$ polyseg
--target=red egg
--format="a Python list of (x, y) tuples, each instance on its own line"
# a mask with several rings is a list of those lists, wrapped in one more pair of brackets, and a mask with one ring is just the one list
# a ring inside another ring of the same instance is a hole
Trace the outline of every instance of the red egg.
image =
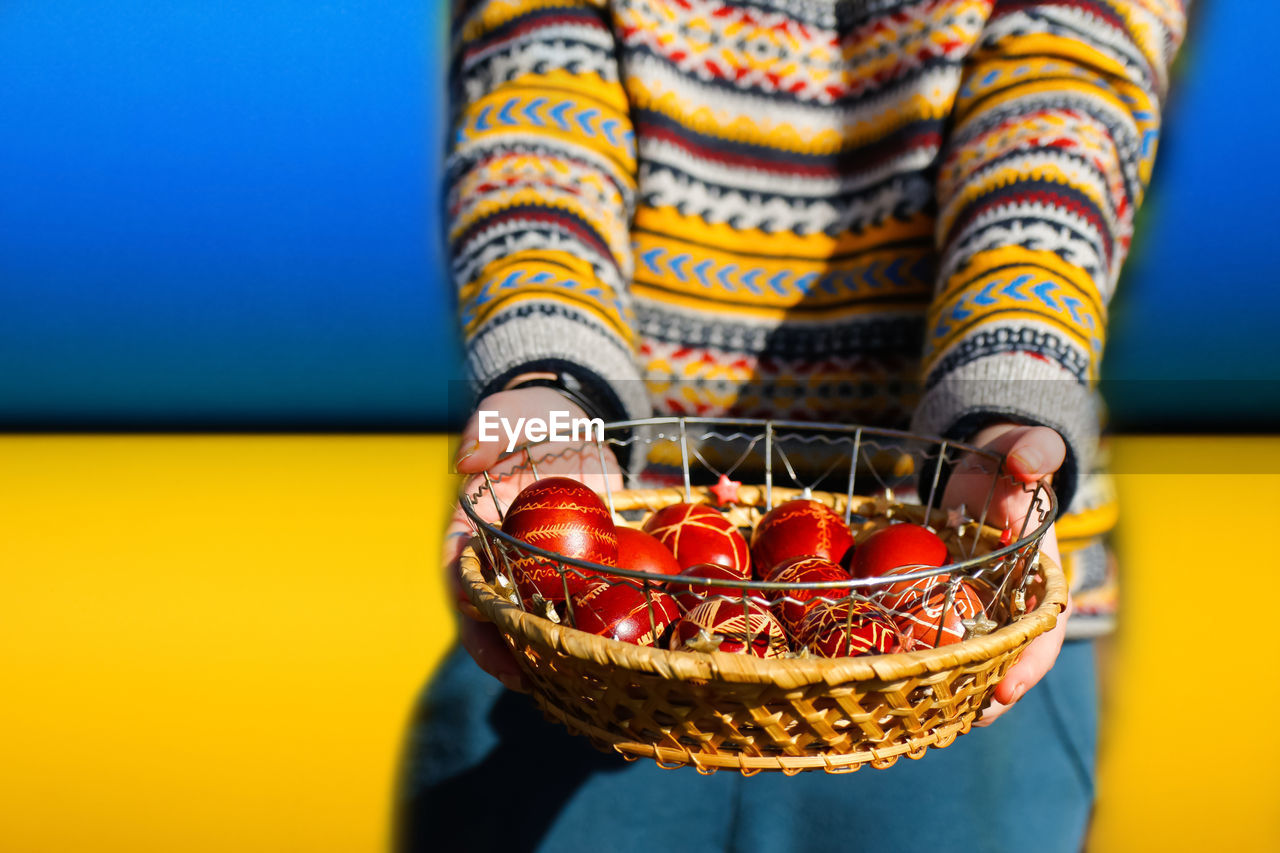
[[(937, 645), (947, 645), (964, 640), (965, 630), (961, 621), (985, 616), (985, 610), (975, 590), (969, 583), (962, 581), (956, 586), (953, 600), (950, 607), (945, 606), (951, 575), (943, 575), (895, 583), (877, 595), (876, 600), (889, 612), (898, 628), (911, 642), (913, 648), (933, 648)], [(911, 573), (919, 569), (904, 567), (889, 572), (888, 576)]]
[[(785, 633), (780, 623), (763, 607), (753, 602), (746, 604), (709, 599), (700, 604), (676, 622), (670, 642), (671, 650), (708, 651), (717, 650), (729, 653), (744, 653), (763, 658), (781, 657), (789, 651)], [(721, 637), (717, 646), (715, 636)]]
[[(796, 584), (851, 580), (849, 574), (835, 562), (817, 557), (808, 556), (789, 559), (776, 566), (766, 579), (771, 582)], [(779, 591), (769, 594), (775, 602), (773, 609), (788, 630), (796, 632), (807, 611), (812, 607), (822, 603), (819, 598), (837, 599), (850, 594), (850, 587), (840, 587), (826, 590), (797, 590)], [(788, 598), (796, 601), (778, 600)]]
[(945, 544), (935, 533), (917, 524), (901, 523), (891, 525), (875, 532), (855, 548), (851, 564), (852, 576), (860, 579), (882, 575), (898, 567), (910, 565), (918, 567), (944, 565), (948, 560), (948, 552)]
[(681, 568), (673, 554), (653, 536), (637, 529), (620, 525), (616, 527), (618, 556), (616, 565), (621, 568), (658, 574), (673, 575), (680, 574)]
[(644, 591), (619, 583), (596, 582), (585, 591), (574, 596), (571, 600), (576, 627), (580, 630), (628, 643), (653, 646), (664, 633), (669, 625), (680, 617), (679, 610), (671, 596), (657, 589), (650, 589), (648, 600)]
[(766, 514), (756, 527), (751, 540), (751, 552), (757, 576), (765, 577), (779, 564), (792, 558), (804, 556), (817, 556), (834, 563), (840, 563), (854, 543), (854, 538), (843, 518), (826, 505), (814, 500), (792, 500), (781, 504)]
[(643, 530), (652, 535), (673, 554), (683, 570), (701, 563), (712, 563), (725, 566), (738, 572), (742, 579), (751, 579), (749, 548), (745, 539), (727, 518), (712, 507), (702, 504), (677, 504), (657, 511), (644, 523)]
[(819, 602), (810, 607), (797, 632), (797, 641), (819, 656), (831, 658), (895, 652), (901, 647), (902, 638), (892, 618), (881, 608), (868, 602), (855, 600), (826, 604)]
[[(509, 507), (503, 521), (502, 530), (516, 539), (564, 556), (613, 566), (617, 558), (617, 541), (615, 527), (607, 507), (595, 492), (577, 481), (562, 477), (553, 477), (540, 480), (522, 490)], [(536, 591), (549, 601), (565, 601), (567, 587), (569, 596), (586, 589), (589, 581), (566, 566), (563, 582), (555, 563), (536, 556), (512, 551), (511, 558), (512, 573), (522, 595), (530, 596)]]
[[(740, 601), (745, 596), (750, 600), (767, 607), (769, 602), (761, 593), (749, 593), (741, 586), (715, 586), (708, 584), (685, 584), (672, 580), (667, 587), (684, 613), (691, 610), (710, 596), (729, 596)], [(692, 566), (675, 577), (691, 577), (730, 581), (743, 581), (742, 576), (732, 569), (716, 564), (707, 563)]]

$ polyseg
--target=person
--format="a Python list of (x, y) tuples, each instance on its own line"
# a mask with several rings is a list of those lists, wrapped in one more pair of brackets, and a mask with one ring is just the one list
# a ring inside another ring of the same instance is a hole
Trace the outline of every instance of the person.
[[(552, 409), (617, 420), (659, 413), (793, 418), (903, 427), (996, 448), (1023, 482), (1051, 475), (1065, 513), (1057, 527), (1076, 612), (1035, 642), (1000, 685), (981, 728), (919, 761), (838, 778), (819, 774), (704, 777), (606, 757), (539, 718), (491, 625), (462, 617), (459, 644), (426, 693), (406, 761), (402, 846), (564, 850), (587, 849), (825, 850), (856, 844), (890, 849), (1079, 850), (1093, 799), (1096, 687), (1090, 636), (1107, 632), (1114, 604), (1114, 568), (1102, 544), (1114, 509), (1101, 469), (1095, 396), (1108, 307), (1152, 168), (1169, 66), (1184, 35), (1185, 12), (1177, 0), (882, 0), (466, 0), (454, 13), (453, 135), (448, 170), (452, 262), (475, 408), (545, 417)], [(464, 431), (456, 470), (474, 476), (495, 466), (501, 447), (479, 441), (474, 418)], [(456, 559), (467, 529), (455, 518), (446, 563)], [(597, 485), (618, 471), (562, 470)], [(1021, 510), (1011, 491), (1001, 511), (1011, 520)]]

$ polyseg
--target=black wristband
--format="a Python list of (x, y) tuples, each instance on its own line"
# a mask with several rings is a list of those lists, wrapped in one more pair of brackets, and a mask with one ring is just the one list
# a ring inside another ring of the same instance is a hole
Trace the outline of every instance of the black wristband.
[[(612, 417), (596, 400), (583, 392), (582, 385), (574, 375), (561, 371), (556, 371), (556, 379), (542, 378), (530, 378), (519, 382), (505, 389), (510, 390), (532, 387), (545, 387), (553, 389), (578, 406), (588, 418), (598, 418), (606, 422), (624, 419), (616, 416)], [(611, 443), (611, 451), (622, 470), (626, 472), (631, 456), (630, 442), (626, 440), (630, 435), (630, 430), (619, 433), (617, 437), (623, 439), (620, 443)]]
[[(523, 363), (513, 367), (491, 380), (481, 393), (478, 399), (507, 390), (528, 387), (548, 387), (558, 392), (578, 406), (590, 418), (601, 418), (606, 424), (629, 419), (629, 415), (621, 400), (608, 381), (580, 365), (566, 360), (549, 358)], [(611, 434), (608, 444), (622, 470), (627, 471), (631, 462), (631, 430), (618, 430)], [(555, 375), (555, 379), (531, 377), (508, 386), (516, 377), (529, 373), (547, 373)]]
[(582, 391), (580, 383), (571, 374), (559, 373), (555, 379), (543, 378), (529, 378), (503, 389), (507, 391), (533, 387), (546, 387), (555, 390), (579, 407), (589, 418), (597, 418), (603, 421), (609, 420), (599, 405), (592, 399), (586, 396)]
[(555, 379), (531, 379), (516, 383), (516, 387), (552, 387), (574, 401), (590, 417), (599, 417), (607, 423), (628, 419), (628, 413), (619, 397), (608, 381), (586, 368), (563, 359), (547, 358), (519, 364), (493, 378), (482, 390), (476, 399), (480, 400), (492, 394), (511, 389), (508, 384), (521, 374), (544, 373), (554, 374)]

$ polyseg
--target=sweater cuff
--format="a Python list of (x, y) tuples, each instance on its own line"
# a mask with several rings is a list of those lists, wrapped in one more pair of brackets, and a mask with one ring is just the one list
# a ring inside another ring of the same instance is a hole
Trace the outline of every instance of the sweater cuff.
[(544, 371), (569, 373), (578, 380), (584, 394), (597, 404), (597, 413), (607, 420), (638, 419), (650, 416), (652, 409), (634, 357), (618, 338), (584, 319), (557, 313), (541, 314), (536, 306), (529, 316), (510, 315), (482, 329), (468, 344), (465, 364), (472, 389), (477, 399), (500, 389), (519, 373)]
[(1053, 479), (1061, 513), (1068, 510), (1076, 494), (1080, 473), (1090, 471), (1098, 441), (1099, 419), (1094, 392), (1058, 366), (1030, 354), (1014, 352), (989, 356), (967, 363), (929, 384), (912, 420), (913, 431), (942, 436), (950, 440), (967, 441), (981, 428), (998, 421), (1051, 427), (1063, 437), (1067, 450), (1065, 461)]

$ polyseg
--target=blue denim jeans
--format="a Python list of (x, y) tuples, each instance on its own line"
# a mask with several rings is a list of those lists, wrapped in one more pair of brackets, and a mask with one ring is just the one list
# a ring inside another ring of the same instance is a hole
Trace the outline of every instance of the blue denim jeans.
[(726, 770), (707, 778), (688, 768), (663, 770), (646, 758), (633, 763), (594, 750), (587, 742), (542, 719), (529, 697), (509, 692), (479, 670), (463, 650), (452, 651), (425, 692), (408, 737), (402, 781), (398, 846), (401, 851), (599, 851), (606, 853), (673, 851), (909, 851), (1080, 851), (1093, 800), (1097, 716), (1093, 644), (1068, 642), (1052, 672), (994, 725), (959, 737), (951, 746), (879, 771), (866, 766), (853, 774), (802, 773), (792, 777), (767, 772), (748, 778)]

